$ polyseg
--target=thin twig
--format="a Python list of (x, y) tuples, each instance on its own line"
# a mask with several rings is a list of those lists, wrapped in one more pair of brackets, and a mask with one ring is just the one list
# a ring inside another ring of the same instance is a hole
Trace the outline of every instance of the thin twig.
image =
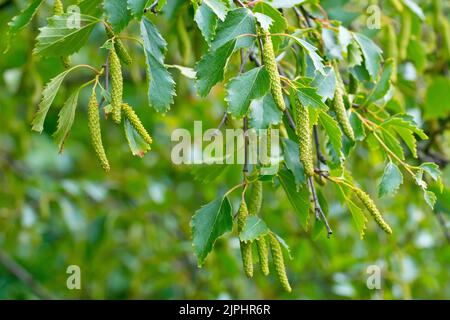
[(38, 297), (43, 300), (53, 300), (54, 298), (45, 288), (34, 279), (32, 275), (15, 261), (4, 251), (0, 250), (0, 264), (4, 266), (6, 270), (7, 270), (28, 287), (29, 287), (32, 292)]
[(319, 138), (317, 125), (314, 125), (313, 128), (313, 132), (316, 150), (317, 160), (319, 169), (320, 169), (320, 165), (321, 163), (326, 164), (326, 159), (323, 154), (320, 148), (320, 142)]
[(284, 111), (284, 115), (285, 114), (288, 121), (288, 123), (291, 128), (295, 133), (296, 129), (296, 126), (291, 114), (289, 110), (289, 109), (286, 108)]
[(312, 195), (315, 207), (316, 218), (319, 220), (322, 220), (325, 225), (327, 232), (327, 236), (329, 239), (332, 233), (333, 233), (332, 230), (329, 225), (326, 217), (320, 205), (317, 195), (313, 180), (313, 177), (308, 177), (308, 181)]
[(220, 122), (213, 135), (213, 136), (217, 136), (219, 133), (224, 124), (227, 122), (228, 118), (228, 113), (225, 111)]

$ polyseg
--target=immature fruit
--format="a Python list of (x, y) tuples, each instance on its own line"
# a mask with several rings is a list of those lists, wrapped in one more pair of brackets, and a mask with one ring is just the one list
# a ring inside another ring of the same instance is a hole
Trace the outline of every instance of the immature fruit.
[(268, 253), (268, 249), (267, 242), (265, 236), (263, 236), (256, 240), (257, 248), (259, 258), (260, 266), (262, 272), (266, 277), (270, 272), (269, 268)]
[[(242, 257), (244, 272), (250, 279), (253, 275), (253, 270), (252, 251), (251, 242), (246, 242), (240, 241), (241, 257)], [(243, 229), (245, 227), (246, 219), (248, 215), (248, 210), (245, 201), (242, 202), (238, 211), (237, 218), (238, 232), (240, 233)]]
[(261, 209), (263, 193), (263, 186), (262, 181), (257, 180), (253, 183), (249, 193), (248, 208), (249, 213), (253, 215), (257, 215)]
[(110, 49), (109, 63), (111, 78), (111, 95), (112, 117), (116, 123), (120, 123), (121, 119), (121, 109), (123, 93), (123, 81), (121, 67), (119, 59), (114, 48)]
[(373, 201), (367, 193), (360, 189), (356, 188), (355, 192), (357, 196), (361, 201), (375, 220), (378, 225), (388, 234), (392, 234), (392, 230), (390, 226), (386, 223), (378, 209)]
[(271, 233), (268, 234), (269, 238), (272, 255), (274, 266), (278, 276), (279, 280), (283, 287), (286, 291), (291, 292), (292, 290), (287, 277), (281, 246), (280, 245), (277, 238)]
[(303, 106), (296, 98), (296, 133), (298, 138), (299, 148), (300, 161), (304, 168), (305, 174), (309, 177), (314, 176), (314, 169), (313, 158), (311, 133), (309, 113), (309, 109), (305, 106)]
[(409, 10), (405, 10), (402, 12), (401, 19), (401, 26), (399, 42), (398, 49), (399, 47), (399, 57), (400, 61), (404, 61), (407, 57), (407, 52), (409, 41), (410, 43), (412, 24), (412, 19), (411, 14)]
[(286, 107), (283, 96), (280, 77), (275, 59), (275, 55), (271, 38), (270, 34), (267, 32), (265, 32), (262, 37), (263, 41), (263, 52), (264, 64), (267, 71), (269, 75), (270, 81), (270, 87), (272, 95), (277, 106), (281, 111), (285, 111)]
[(131, 124), (137, 132), (143, 139), (146, 143), (151, 144), (152, 144), (152, 139), (135, 112), (128, 104), (124, 103), (122, 105), (122, 109), (124, 112), (125, 117), (129, 120)]
[(355, 139), (353, 130), (347, 116), (344, 101), (344, 97), (345, 91), (343, 82), (336, 64), (334, 64), (336, 79), (336, 87), (333, 104), (334, 110), (336, 114), (337, 119), (347, 137), (353, 141)]
[[(122, 62), (128, 65), (132, 64), (132, 59), (123, 43), (120, 39), (116, 38), (114, 38), (114, 47), (119, 58)], [(110, 39), (114, 37), (114, 34), (112, 30), (108, 27), (105, 28), (108, 38), (110, 38)]]
[(97, 101), (95, 90), (93, 90), (90, 98), (88, 104), (88, 125), (90, 132), (92, 144), (103, 169), (104, 169), (107, 173), (110, 169), (109, 163), (105, 153), (102, 141), (100, 124), (99, 111), (99, 107)]

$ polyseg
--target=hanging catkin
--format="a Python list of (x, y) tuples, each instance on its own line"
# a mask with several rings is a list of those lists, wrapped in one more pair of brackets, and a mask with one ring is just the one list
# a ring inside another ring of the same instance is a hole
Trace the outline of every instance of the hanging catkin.
[(337, 119), (347, 137), (353, 141), (354, 141), (354, 133), (348, 118), (345, 107), (344, 100), (345, 88), (336, 63), (334, 63), (334, 69), (336, 77), (336, 87), (333, 104), (334, 110), (336, 114)]
[(386, 32), (386, 41), (387, 45), (386, 52), (386, 57), (388, 58), (392, 58), (393, 62), (392, 81), (396, 82), (397, 78), (397, 68), (399, 53), (398, 54), (397, 40), (397, 36), (395, 28), (393, 24), (391, 23), (387, 23), (385, 28)]
[(121, 119), (121, 109), (123, 93), (123, 81), (121, 67), (119, 59), (114, 48), (110, 49), (109, 63), (111, 78), (111, 95), (112, 117), (114, 122), (120, 123)]
[(283, 97), (280, 77), (277, 66), (273, 45), (270, 34), (265, 31), (262, 37), (263, 41), (263, 52), (264, 64), (267, 71), (269, 75), (270, 81), (270, 87), (272, 95), (277, 106), (281, 111), (285, 111), (286, 107)]
[(265, 236), (262, 236), (256, 240), (258, 254), (259, 258), (260, 266), (262, 272), (266, 277), (270, 272), (269, 268), (268, 255), (268, 249), (267, 242)]
[(124, 45), (122, 41), (116, 37), (115, 36), (112, 30), (109, 26), (105, 27), (105, 28), (107, 35), (108, 38), (110, 39), (114, 38), (113, 43), (114, 43), (114, 47), (119, 58), (122, 62), (128, 65), (132, 64), (132, 59)]
[(373, 201), (367, 193), (360, 189), (356, 188), (355, 187), (355, 192), (357, 196), (361, 201), (369, 212), (373, 217), (376, 222), (386, 233), (391, 234), (392, 234), (392, 230), (390, 226), (386, 223), (378, 209)]
[(248, 201), (248, 208), (249, 214), (256, 215), (258, 214), (261, 208), (262, 203), (263, 191), (263, 186), (262, 181), (258, 180), (252, 184), (252, 188), (250, 189)]
[(100, 123), (99, 112), (99, 108), (96, 96), (95, 89), (93, 89), (91, 96), (88, 103), (88, 125), (91, 137), (92, 144), (103, 169), (104, 169), (107, 173), (110, 169), (109, 163), (105, 153), (102, 141)]
[(135, 112), (128, 104), (124, 103), (122, 105), (122, 109), (124, 112), (125, 117), (129, 120), (131, 124), (137, 132), (143, 139), (146, 143), (151, 144), (152, 144), (152, 139)]
[(309, 111), (308, 107), (302, 105), (298, 99), (295, 99), (296, 103), (295, 105), (296, 109), (296, 134), (298, 138), (299, 148), (299, 153), (300, 161), (304, 168), (305, 174), (309, 177), (314, 176), (314, 169), (312, 147), (311, 131), (310, 124)]
[[(248, 278), (252, 278), (253, 274), (252, 247), (250, 242), (246, 242), (240, 241), (241, 256), (242, 258), (244, 271)], [(243, 199), (240, 206), (238, 211), (237, 218), (238, 231), (240, 234), (245, 226), (246, 221), (248, 214), (248, 209), (246, 204)]]
[(401, 27), (398, 47), (399, 49), (399, 56), (400, 62), (404, 61), (407, 57), (407, 51), (411, 36), (412, 22), (412, 18), (411, 14), (408, 9), (402, 11), (401, 18)]
[(280, 244), (277, 238), (271, 233), (270, 232), (268, 236), (269, 238), (270, 244), (273, 261), (276, 272), (280, 282), (285, 290), (289, 292), (293, 291), (292, 290), (287, 277), (282, 251)]

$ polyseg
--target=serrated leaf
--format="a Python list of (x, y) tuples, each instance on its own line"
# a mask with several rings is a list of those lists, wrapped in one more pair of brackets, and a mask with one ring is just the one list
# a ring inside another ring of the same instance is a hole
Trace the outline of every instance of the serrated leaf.
[(196, 79), (196, 73), (194, 69), (193, 68), (177, 65), (166, 65), (167, 68), (174, 68), (180, 71), (180, 73), (184, 76), (189, 79)]
[(287, 196), (290, 203), (299, 217), (300, 223), (305, 230), (307, 229), (308, 225), (309, 209), (310, 205), (309, 196), (310, 195), (308, 187), (305, 183), (298, 186), (296, 186), (295, 179), (291, 171), (290, 171), (285, 168), (279, 169), (278, 176), (281, 184)]
[(263, 97), (253, 100), (250, 105), (250, 117), (249, 121), (252, 128), (259, 129), (267, 129), (269, 126), (274, 125), (281, 123), (282, 113), (275, 103), (271, 94), (269, 93)]
[(145, 8), (148, 6), (151, 0), (127, 0), (127, 6), (133, 16), (137, 18), (139, 20), (141, 19), (144, 13)]
[(348, 67), (351, 68), (362, 65), (363, 59), (363, 58), (361, 50), (358, 44), (353, 40), (348, 47)]
[(434, 205), (435, 205), (437, 199), (436, 196), (433, 192), (428, 190), (424, 190), (424, 198), (426, 202), (430, 207), (432, 209), (434, 209)]
[(164, 55), (167, 44), (153, 24), (147, 18), (143, 18), (141, 24), (141, 33), (144, 43), (144, 49), (147, 67), (148, 93), (149, 104), (158, 112), (164, 112), (168, 110), (173, 102), (175, 83), (173, 80), (171, 75), (164, 64)]
[(338, 123), (330, 116), (324, 111), (319, 111), (319, 122), (326, 132), (330, 143), (333, 148), (335, 153), (338, 158), (341, 158), (342, 154), (341, 150), (342, 148), (342, 133)]
[(40, 133), (42, 132), (45, 119), (49, 109), (63, 81), (66, 76), (71, 70), (70, 69), (61, 73), (49, 81), (46, 85), (42, 93), (42, 99), (38, 106), (38, 110), (35, 115), (32, 122), (32, 130), (36, 131)]
[(265, 0), (265, 2), (267, 2), (275, 8), (290, 8), (294, 6), (302, 3), (306, 1), (307, 0)]
[(106, 17), (108, 21), (111, 25), (115, 33), (118, 33), (124, 29), (128, 24), (131, 20), (131, 13), (128, 9), (128, 5), (127, 1), (121, 0), (104, 0), (104, 9)]
[(227, 12), (228, 8), (226, 6), (222, 1), (218, 0), (203, 0), (202, 3), (203, 4), (207, 5), (221, 21), (224, 21), (227, 14)]
[(359, 232), (361, 240), (362, 239), (363, 239), (365, 235), (366, 225), (367, 221), (368, 221), (361, 208), (354, 203), (354, 202), (347, 198), (346, 200), (346, 204), (352, 216), (354, 224)]
[(227, 100), (228, 106), (227, 111), (235, 117), (240, 118), (244, 116), (247, 112), (251, 102), (254, 99), (262, 98), (270, 90), (270, 81), (269, 76), (264, 66), (261, 67), (255, 68), (230, 80), (226, 87), (227, 91), (226, 102)]
[(361, 120), (356, 114), (352, 112), (350, 115), (349, 120), (354, 132), (355, 140), (358, 141), (362, 141), (365, 139), (366, 135), (365, 129), (364, 125)]
[(253, 241), (269, 233), (270, 230), (262, 219), (255, 215), (249, 215), (251, 216), (247, 216), (246, 222), (244, 227), (242, 231), (241, 231), (239, 235), (240, 241), (246, 242)]
[(151, 148), (151, 147), (141, 136), (135, 129), (131, 124), (128, 119), (125, 119), (124, 124), (125, 135), (130, 149), (133, 155), (137, 156), (142, 158)]
[(11, 21), (7, 23), (9, 27), (8, 32), (9, 36), (11, 36), (16, 33), (23, 29), (23, 28), (27, 26), (37, 12), (44, 1), (42, 0), (36, 0), (31, 2), (28, 6), (17, 15), (13, 17)]
[(390, 161), (385, 168), (382, 178), (378, 186), (378, 197), (382, 197), (386, 195), (394, 195), (398, 190), (400, 186), (403, 182), (403, 175), (399, 169), (394, 163)]
[(237, 49), (250, 46), (255, 40), (255, 37), (249, 36), (241, 36), (248, 34), (256, 34), (255, 18), (252, 12), (245, 8), (239, 8), (229, 12), (226, 17), (225, 21), (219, 23), (216, 31), (216, 35), (210, 47), (215, 50), (223, 46), (232, 40), (236, 41), (235, 49)]
[(321, 96), (323, 102), (334, 97), (335, 90), (336, 86), (336, 78), (335, 73), (333, 68), (329, 67), (325, 67), (324, 74), (317, 72), (315, 77), (311, 83), (311, 86), (317, 88), (317, 94)]
[(382, 139), (385, 145), (398, 157), (403, 160), (405, 159), (403, 149), (400, 143), (396, 137), (388, 131), (387, 130), (383, 130), (382, 135)]
[(359, 33), (353, 33), (354, 38), (360, 46), (362, 53), (364, 57), (365, 67), (369, 74), (372, 80), (375, 80), (378, 74), (381, 67), (381, 62), (382, 56), (381, 58), (382, 51), (373, 41), (364, 35)]
[(387, 93), (390, 87), (394, 61), (391, 59), (389, 59), (385, 62), (383, 70), (380, 76), (380, 78), (371, 92), (364, 103), (364, 105), (368, 105), (373, 102), (377, 101), (383, 98)]
[(299, 86), (296, 92), (298, 98), (302, 105), (316, 109), (318, 109), (327, 110), (328, 108), (325, 104), (322, 99), (323, 97), (318, 94), (316, 88), (303, 86)]
[(325, 53), (327, 57), (331, 60), (332, 59), (337, 59), (342, 60), (343, 58), (342, 52), (342, 48), (339, 42), (338, 37), (333, 29), (327, 28), (322, 28), (322, 40), (324, 44)]
[(232, 40), (216, 50), (210, 51), (202, 57), (200, 61), (196, 64), (195, 68), (197, 76), (196, 86), (200, 96), (205, 97), (210, 91), (213, 86), (224, 79), (225, 68), (229, 59), (235, 48), (236, 40)]
[(296, 36), (292, 35), (291, 38), (295, 40), (301, 47), (303, 47), (311, 59), (316, 70), (323, 74), (325, 74), (324, 66), (322, 62), (323, 59), (322, 59), (318, 53), (317, 54), (318, 49), (305, 40), (302, 39)]
[(259, 24), (263, 30), (268, 32), (270, 29), (270, 27), (273, 23), (273, 19), (268, 16), (259, 12), (255, 12), (254, 15)]
[(430, 162), (425, 162), (420, 165), (420, 168), (431, 176), (432, 179), (437, 182), (437, 184), (441, 192), (442, 192), (443, 189), (442, 174), (437, 164)]
[(225, 233), (232, 230), (233, 221), (232, 220), (232, 209), (228, 197), (219, 197), (196, 211), (191, 221), (191, 228), (193, 239), (194, 250), (197, 256), (199, 266), (202, 266), (207, 256), (212, 249), (216, 240)]
[[(261, 13), (271, 18), (273, 22), (270, 25), (268, 29), (271, 34), (284, 33), (288, 26), (287, 20), (286, 20), (281, 12), (273, 7), (267, 3), (263, 2), (257, 2), (252, 11), (256, 13)], [(279, 47), (283, 39), (279, 37), (272, 37), (273, 46), (275, 50)]]
[(217, 24), (217, 17), (211, 9), (203, 2), (196, 11), (195, 14), (194, 19), (203, 36), (209, 45), (210, 41), (211, 42), (215, 35), (215, 31)]
[(54, 136), (58, 144), (59, 148), (59, 152), (62, 152), (66, 139), (71, 129), (75, 117), (75, 113), (77, 105), (80, 88), (78, 88), (71, 94), (65, 103), (60, 111), (58, 116), (58, 120), (57, 129), (53, 136)]
[[(40, 29), (40, 33), (37, 37), (37, 43), (34, 52), (43, 56), (68, 56), (79, 50), (87, 41), (94, 27), (99, 21), (99, 20), (93, 17), (81, 14), (79, 16), (79, 20), (70, 13), (67, 13), (61, 16), (53, 16), (48, 19), (48, 25)], [(80, 24), (78, 29), (77, 25), (78, 21)]]
[(304, 173), (304, 169), (302, 164), (299, 160), (299, 148), (297, 143), (287, 138), (283, 138), (282, 141), (283, 144), (284, 158), (286, 166), (293, 174), (295, 179), (296, 185), (298, 187), (306, 182)]

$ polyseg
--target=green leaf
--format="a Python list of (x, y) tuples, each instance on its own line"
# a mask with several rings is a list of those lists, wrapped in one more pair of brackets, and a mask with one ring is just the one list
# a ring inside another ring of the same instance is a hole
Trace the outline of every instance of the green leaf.
[(394, 195), (398, 190), (400, 186), (403, 182), (403, 176), (401, 172), (397, 166), (393, 162), (389, 161), (389, 162), (385, 168), (380, 184), (378, 186), (378, 197), (382, 197), (386, 195)]
[(80, 27), (78, 28), (71, 13), (67, 13), (61, 16), (53, 16), (48, 19), (48, 25), (40, 29), (40, 33), (37, 37), (37, 43), (34, 52), (43, 56), (68, 56), (79, 50), (87, 41), (94, 27), (99, 21), (99, 20), (93, 17), (81, 14), (80, 15)]
[(127, 6), (133, 16), (137, 18), (139, 20), (141, 19), (144, 13), (145, 8), (149, 5), (151, 0), (127, 0)]
[(198, 265), (202, 266), (207, 256), (212, 249), (216, 240), (225, 233), (232, 230), (233, 221), (232, 220), (232, 209), (228, 198), (222, 196), (214, 200), (196, 211), (191, 221), (191, 229), (193, 237), (193, 246), (198, 259)]
[(403, 150), (401, 145), (397, 138), (387, 130), (383, 130), (382, 135), (382, 139), (385, 145), (397, 156), (401, 159), (404, 160), (405, 158)]
[(191, 166), (191, 172), (194, 176), (195, 180), (201, 183), (209, 183), (215, 180), (231, 168), (234, 166), (226, 164), (196, 164)]
[(11, 21), (8, 24), (9, 27), (8, 32), (9, 36), (11, 36), (18, 32), (27, 26), (30, 22), (44, 1), (42, 0), (36, 0), (31, 2), (28, 6), (17, 15), (13, 17)]
[(246, 242), (250, 241), (250, 242), (255, 240), (259, 238), (264, 235), (268, 234), (270, 230), (262, 219), (255, 215), (249, 215), (251, 216), (247, 216), (246, 222), (244, 227), (242, 231), (241, 231), (239, 235), (240, 241)]
[(342, 150), (342, 133), (337, 122), (330, 116), (325, 112), (320, 110), (319, 115), (319, 121), (321, 125), (325, 130), (329, 139), (329, 141), (335, 152), (340, 159), (342, 155), (341, 148)]
[(251, 11), (245, 8), (239, 8), (229, 12), (224, 22), (219, 23), (216, 32), (216, 36), (211, 44), (211, 48), (215, 50), (223, 46), (232, 40), (236, 41), (235, 49), (251, 46), (256, 37), (248, 36), (241, 36), (247, 34), (256, 34), (255, 19)]
[(439, 188), (442, 192), (444, 185), (443, 187), (442, 178), (442, 174), (440, 170), (438, 165), (434, 163), (430, 162), (425, 162), (420, 165), (420, 168), (424, 171), (428, 173), (434, 181), (436, 181)]
[(137, 156), (142, 158), (145, 154), (147, 152), (151, 149), (151, 147), (141, 136), (134, 128), (131, 124), (128, 119), (125, 119), (124, 124), (125, 135), (130, 149), (133, 155)]
[(49, 81), (46, 85), (42, 93), (42, 99), (38, 106), (38, 110), (36, 113), (32, 122), (32, 130), (36, 131), (40, 133), (43, 131), (43, 126), (46, 116), (51, 105), (63, 81), (66, 76), (71, 70), (70, 69), (61, 73)]
[(224, 79), (225, 68), (229, 59), (235, 48), (236, 40), (232, 40), (216, 50), (210, 51), (202, 57), (200, 61), (196, 64), (195, 68), (197, 76), (196, 86), (200, 96), (204, 97), (207, 96), (213, 86)]
[(322, 96), (319, 95), (316, 88), (303, 86), (299, 86), (297, 92), (296, 90), (298, 98), (302, 105), (316, 109), (318, 109), (327, 110), (328, 108), (322, 100)]
[(352, 40), (348, 47), (348, 67), (351, 68), (362, 65), (363, 59), (363, 58), (361, 50), (359, 46), (356, 41)]
[(270, 27), (273, 23), (273, 19), (268, 16), (264, 14), (257, 12), (255, 12), (254, 15), (259, 24), (264, 31), (269, 31), (270, 29)]
[(282, 113), (275, 103), (271, 94), (269, 93), (263, 97), (253, 100), (250, 105), (250, 117), (249, 121), (252, 128), (259, 129), (267, 129), (269, 126), (274, 125), (281, 123)]
[(80, 88), (78, 88), (71, 94), (63, 106), (59, 113), (58, 120), (57, 129), (53, 136), (54, 136), (58, 144), (59, 148), (59, 152), (62, 152), (66, 139), (71, 129), (75, 117), (75, 113), (77, 105)]
[(424, 190), (424, 198), (426, 202), (430, 207), (432, 209), (434, 209), (434, 205), (435, 205), (437, 199), (435, 194), (432, 191)]
[(171, 75), (164, 64), (164, 52), (165, 54), (167, 44), (153, 24), (147, 18), (143, 18), (141, 24), (141, 33), (144, 43), (144, 49), (147, 66), (148, 90), (148, 97), (150, 106), (154, 108), (158, 112), (164, 112), (168, 110), (173, 102), (173, 97), (175, 93), (174, 89), (175, 85)]
[(227, 11), (228, 9), (222, 1), (218, 0), (203, 0), (202, 3), (203, 4), (207, 5), (221, 21), (224, 21), (227, 14)]
[(382, 56), (381, 58), (382, 51), (373, 41), (364, 35), (359, 33), (353, 33), (354, 38), (358, 43), (361, 49), (362, 53), (364, 57), (365, 67), (369, 74), (372, 80), (375, 80), (378, 74), (381, 67), (381, 62)]
[(269, 76), (263, 65), (262, 67), (255, 68), (232, 79), (230, 81), (227, 85), (227, 95), (225, 100), (227, 101), (228, 105), (227, 111), (237, 118), (242, 118), (247, 112), (252, 100), (263, 97), (270, 90), (270, 81)]
[(127, 1), (121, 0), (104, 0), (104, 9), (106, 17), (108, 21), (111, 25), (115, 33), (119, 33), (121, 31), (127, 26), (131, 19), (131, 14), (128, 9), (128, 5)]
[(324, 44), (325, 54), (327, 58), (331, 60), (333, 59), (337, 59), (341, 60), (343, 59), (341, 46), (338, 40), (338, 37), (333, 29), (327, 28), (322, 28), (322, 39)]
[(362, 239), (363, 239), (365, 235), (365, 234), (367, 219), (363, 212), (363, 210), (352, 201), (350, 199), (346, 198), (346, 204), (352, 216), (354, 224), (359, 232), (361, 240)]
[(318, 49), (306, 41), (298, 37), (293, 35), (294, 36), (291, 36), (300, 46), (304, 48), (311, 59), (316, 70), (323, 74), (325, 74), (324, 66), (322, 62), (322, 59), (318, 53), (317, 54)]
[(425, 20), (425, 16), (422, 9), (412, 0), (402, 0), (403, 3), (418, 17), (423, 21)]
[(195, 14), (194, 19), (203, 36), (209, 44), (215, 35), (215, 31), (217, 24), (217, 18), (213, 11), (203, 2), (196, 11)]
[(329, 67), (325, 67), (324, 74), (317, 72), (315, 77), (311, 83), (311, 85), (317, 89), (317, 94), (322, 97), (322, 101), (324, 102), (329, 99), (332, 99), (334, 96), (336, 85), (336, 77), (333, 68)]
[(287, 138), (283, 138), (282, 141), (284, 153), (284, 158), (286, 166), (293, 174), (295, 179), (296, 186), (299, 187), (306, 182), (304, 173), (304, 169), (302, 164), (299, 160), (299, 148), (297, 143)]
[(450, 79), (442, 76), (436, 76), (428, 86), (426, 92), (424, 108), (425, 118), (428, 119), (440, 118), (444, 118), (450, 114)]
[[(282, 13), (270, 5), (264, 2), (257, 2), (252, 11), (255, 12), (255, 17), (257, 13), (261, 13), (268, 17), (272, 18), (272, 22), (268, 29), (271, 34), (284, 33), (288, 26), (287, 21), (284, 17)], [(283, 39), (279, 37), (272, 37), (273, 46), (275, 50), (279, 47)]]
[(274, 8), (290, 8), (294, 6), (302, 3), (306, 1), (307, 0), (265, 0), (265, 2), (267, 2), (271, 4)]
[(196, 79), (196, 74), (195, 70), (189, 67), (182, 66), (178, 65), (166, 65), (167, 68), (173, 68), (179, 70), (182, 75), (189, 79)]
[(310, 202), (309, 198), (310, 194), (307, 185), (304, 183), (297, 187), (296, 184), (295, 179), (291, 171), (290, 171), (285, 168), (279, 169), (278, 176), (281, 184), (287, 196), (289, 201), (297, 214), (298, 214), (302, 227), (306, 230), (308, 226), (308, 222)]
[(392, 59), (388, 59), (385, 63), (384, 67), (379, 80), (376, 84), (374, 88), (368, 96), (363, 105), (368, 105), (373, 102), (377, 101), (383, 98), (387, 93), (390, 87), (394, 61)]
[(349, 119), (352, 127), (354, 131), (355, 139), (357, 141), (362, 141), (365, 139), (366, 135), (365, 129), (364, 125), (361, 120), (356, 114), (352, 112), (350, 115)]

